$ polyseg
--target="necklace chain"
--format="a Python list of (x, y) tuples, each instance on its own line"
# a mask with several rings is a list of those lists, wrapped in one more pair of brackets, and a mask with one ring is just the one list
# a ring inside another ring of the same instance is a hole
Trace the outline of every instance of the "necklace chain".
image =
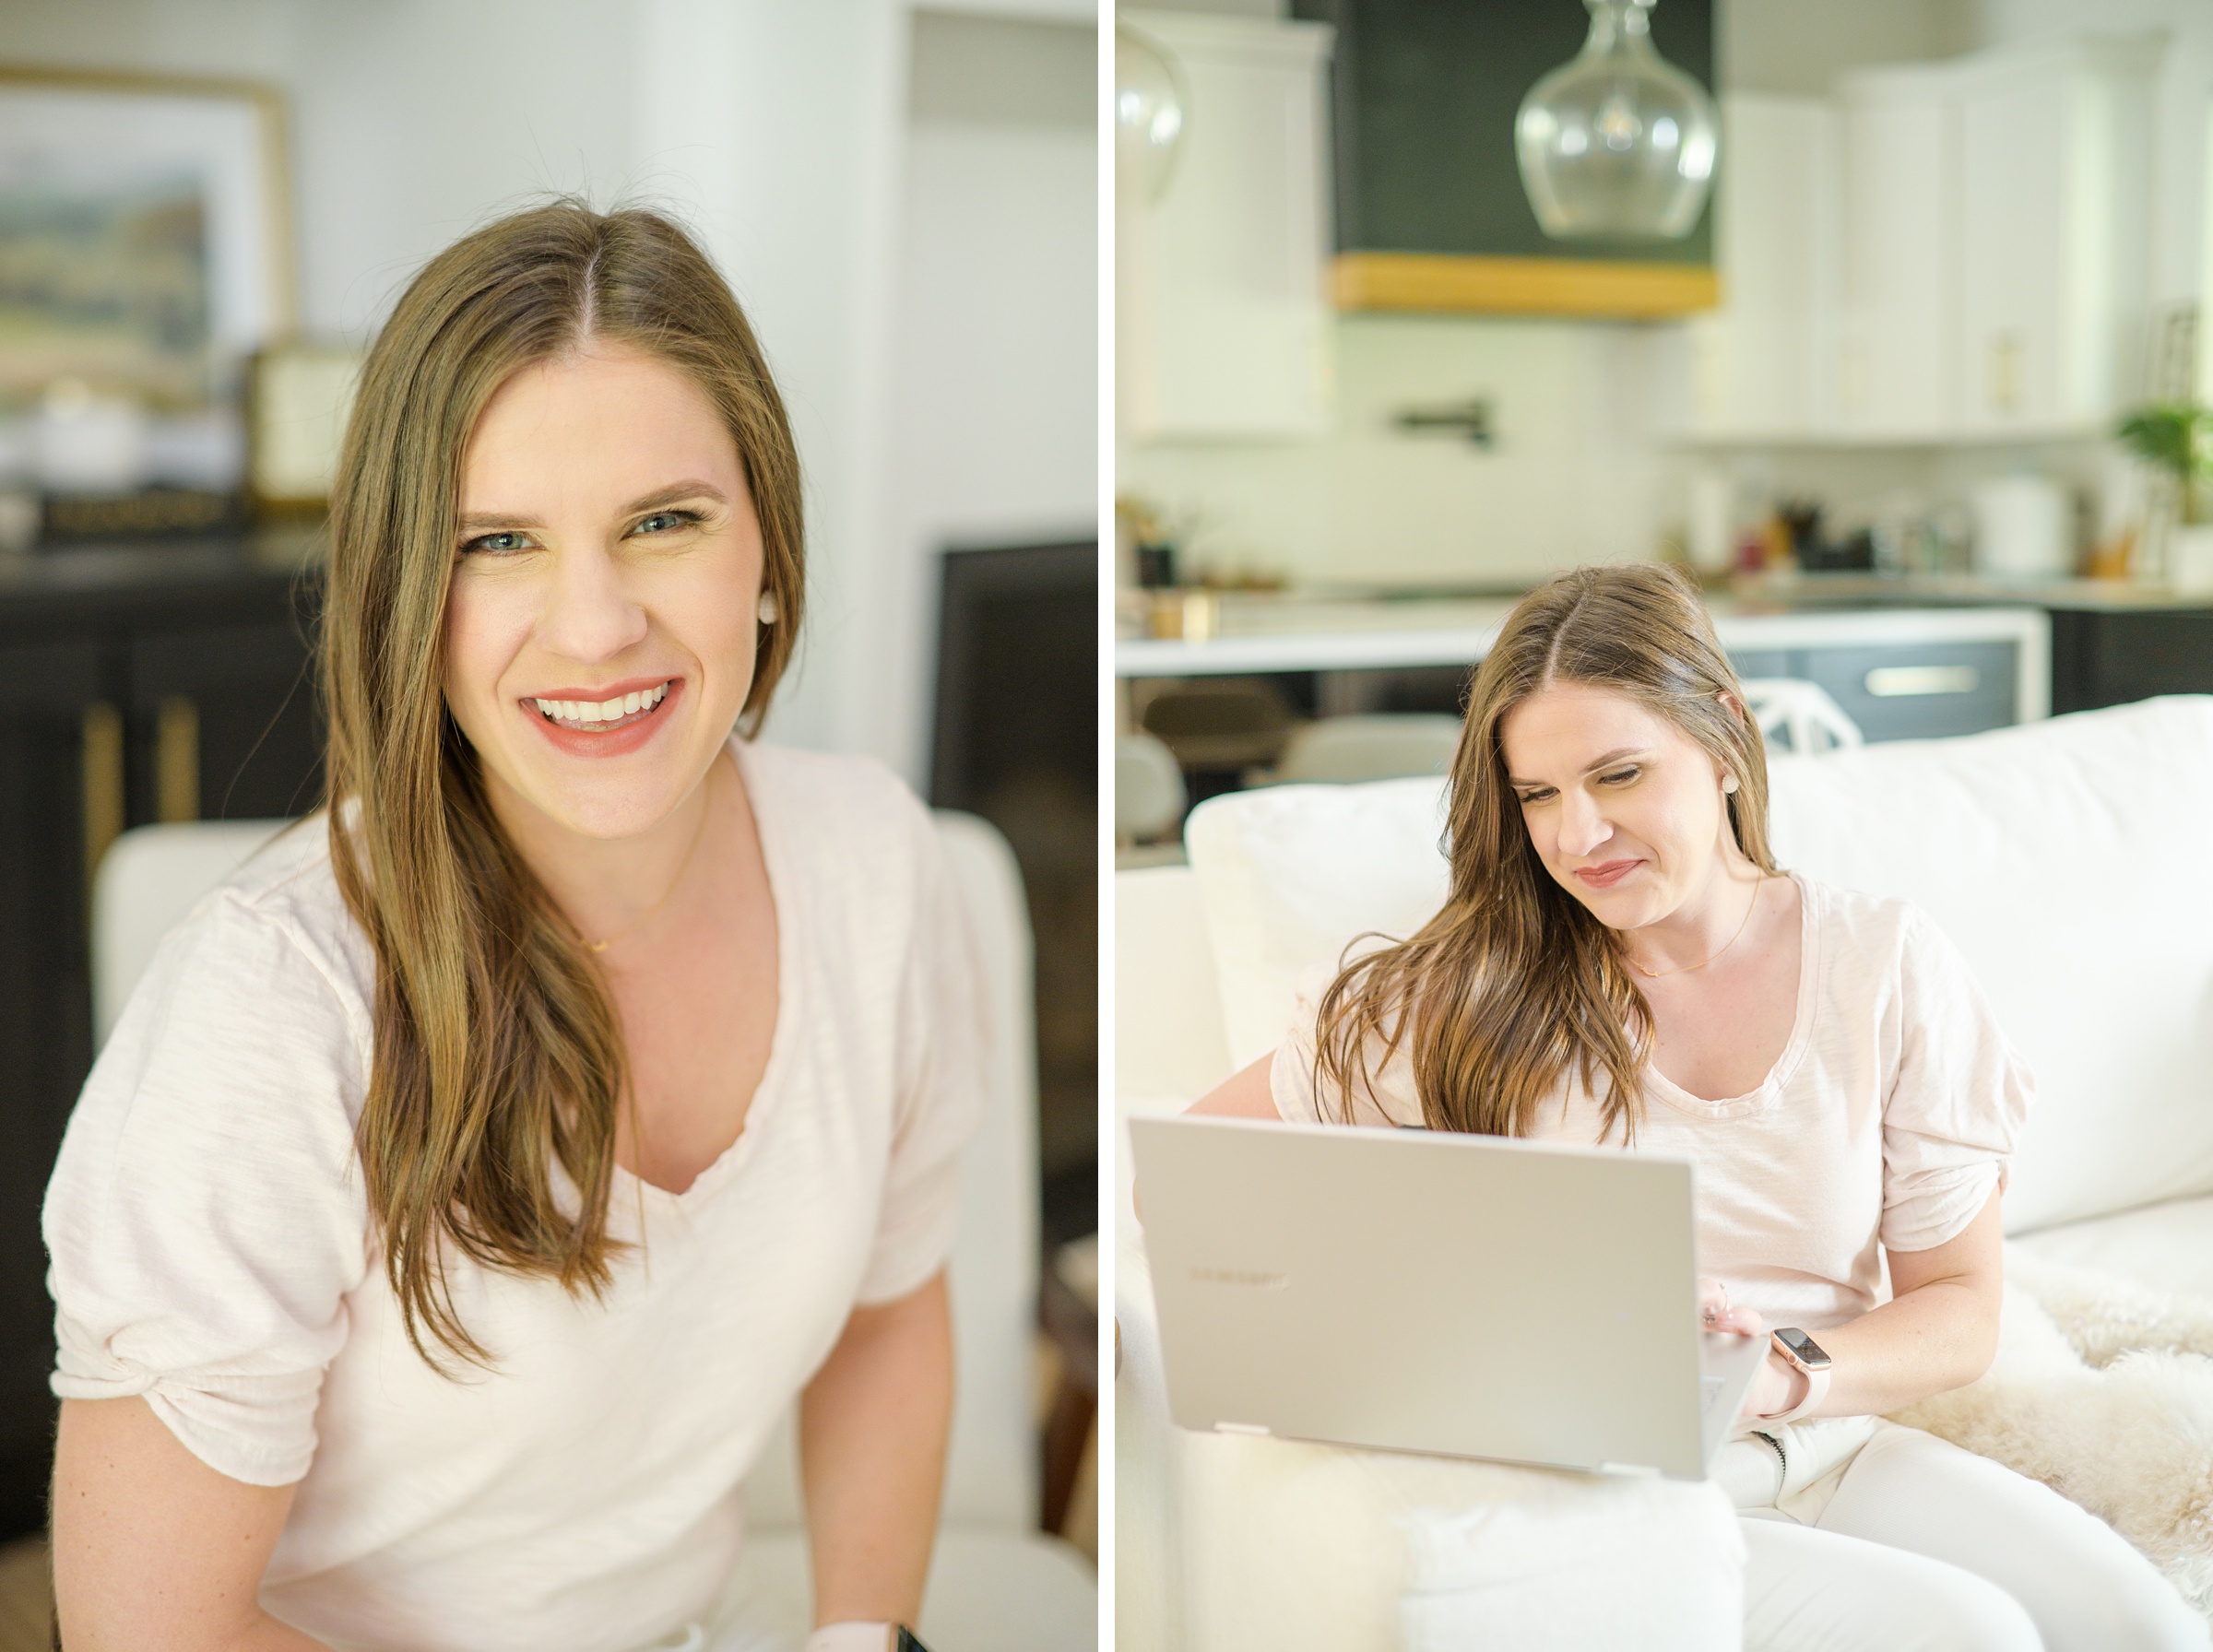
[(1624, 949), (1624, 956), (1634, 969), (1648, 978), (1657, 978), (1704, 968), (1727, 952), (1746, 928), (1766, 879), (1764, 872), (1756, 880), (1751, 900), (1747, 904), (1746, 912), (1737, 929), (1722, 948), (1697, 964), (1681, 966), (1666, 970), (1648, 970)]
[(655, 918), (669, 903), (683, 881), (703, 839), (711, 806), (711, 784), (703, 796), (701, 818), (685, 856), (667, 891), (646, 912), (626, 928), (605, 939), (585, 942), (586, 950), (595, 955), (603, 953), (613, 945), (634, 935)]

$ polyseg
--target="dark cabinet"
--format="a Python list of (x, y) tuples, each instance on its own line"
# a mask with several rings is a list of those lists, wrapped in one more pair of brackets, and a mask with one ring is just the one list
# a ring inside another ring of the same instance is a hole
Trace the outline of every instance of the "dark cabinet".
[(161, 820), (279, 815), (314, 808), (320, 781), (320, 734), (307, 667), (314, 585), (293, 567), (271, 565), (243, 542), (80, 550), (0, 567), (0, 1125), (9, 1150), (0, 1156), (0, 1540), (42, 1526), (54, 1410), (47, 1385), (53, 1352), (39, 1213), (54, 1151), (91, 1058), (89, 878), (99, 854), (121, 829)]
[(2123, 610), (2055, 610), (2053, 614), (2052, 708), (2055, 714), (2097, 708), (2164, 694), (2213, 692), (2213, 608)]
[[(1521, 101), (1538, 78), (1578, 54), (1589, 30), (1589, 13), (1575, 0), (1293, 0), (1293, 16), (1334, 26), (1331, 101), (1338, 294), (1342, 307), (1656, 315), (1710, 307), (1719, 300), (1712, 265), (1711, 200), (1689, 236), (1675, 242), (1565, 242), (1544, 235), (1524, 193), (1515, 156), (1514, 126)], [(1662, 56), (1713, 89), (1713, 0), (1663, 0), (1651, 13), (1652, 41)]]
[(50, 1442), (50, 1317), (38, 1217), (48, 1169), (90, 1053), (89, 964), (86, 928), (86, 747), (113, 738), (114, 718), (99, 716), (100, 652), (95, 643), (81, 640), (0, 643), (0, 691), (10, 712), (0, 723), (0, 1122), (8, 1148), (0, 1157), (0, 1532), (13, 1535), (40, 1524)]

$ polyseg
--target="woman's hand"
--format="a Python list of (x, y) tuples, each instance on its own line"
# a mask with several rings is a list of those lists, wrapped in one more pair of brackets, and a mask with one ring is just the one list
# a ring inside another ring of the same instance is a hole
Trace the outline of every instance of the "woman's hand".
[(1732, 1332), (1747, 1336), (1761, 1335), (1764, 1328), (1758, 1314), (1754, 1310), (1733, 1304), (1725, 1284), (1719, 1280), (1702, 1277), (1698, 1281), (1700, 1328), (1710, 1332)]

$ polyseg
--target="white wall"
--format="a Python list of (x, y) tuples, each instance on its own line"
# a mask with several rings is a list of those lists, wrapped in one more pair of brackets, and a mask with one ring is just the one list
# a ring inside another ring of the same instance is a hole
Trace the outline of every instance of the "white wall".
[[(778, 738), (872, 751), (919, 779), (933, 618), (916, 563), (934, 537), (1087, 531), (1094, 511), (1095, 346), (1092, 139), (1055, 118), (992, 117), (988, 64), (969, 96), (988, 111), (964, 136), (959, 119), (908, 120), (910, 0), (0, 0), (0, 51), (13, 61), (257, 78), (278, 85), (290, 107), (302, 313), (309, 331), (365, 340), (419, 265), (467, 229), (550, 191), (674, 206), (696, 225), (750, 312), (792, 410), (808, 478), (813, 610), (799, 662), (771, 722)], [(990, 60), (993, 36), (1042, 28), (1062, 45), (1095, 30), (1095, 0), (948, 0), (944, 10), (976, 16), (966, 42)]]
[(1095, 30), (1034, 21), (973, 22), (919, 12), (916, 20), (916, 71), (902, 191), (903, 236), (894, 308), (892, 426), (900, 435), (888, 459), (884, 561), (857, 622), (878, 666), (852, 741), (919, 780), (929, 762), (939, 553), (947, 548), (1083, 540), (1095, 537), (1097, 488), (1097, 271)]

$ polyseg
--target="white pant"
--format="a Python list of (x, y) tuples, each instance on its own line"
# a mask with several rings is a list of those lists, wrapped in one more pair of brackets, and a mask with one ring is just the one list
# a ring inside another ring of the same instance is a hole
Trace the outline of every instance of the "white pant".
[(2202, 1652), (2213, 1644), (2207, 1624), (2145, 1556), (2101, 1521), (2045, 1486), (1922, 1431), (1885, 1424), (1854, 1456), (1814, 1526), (1800, 1525), (1770, 1510), (1748, 1510), (1740, 1521), (1747, 1543), (1745, 1652)]

